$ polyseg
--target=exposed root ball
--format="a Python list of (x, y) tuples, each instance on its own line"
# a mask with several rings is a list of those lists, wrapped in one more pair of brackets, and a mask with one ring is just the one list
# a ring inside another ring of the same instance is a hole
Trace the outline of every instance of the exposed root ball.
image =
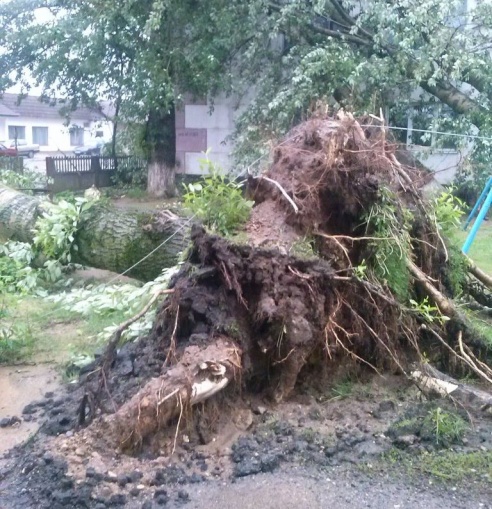
[(380, 123), (362, 128), (370, 119), (358, 123), (352, 116), (342, 114), (336, 119), (314, 119), (297, 126), (275, 150), (273, 165), (265, 175), (250, 178), (248, 189), (257, 204), (246, 227), (247, 246), (208, 233), (200, 226), (193, 227), (188, 261), (172, 281), (172, 289), (158, 312), (151, 337), (146, 343), (163, 362), (162, 376), (149, 382), (113, 415), (104, 419), (101, 429), (112, 444), (134, 452), (146, 439), (183, 413), (183, 408), (214, 394), (235, 378), (243, 389), (269, 393), (277, 402), (291, 395), (301, 371), (311, 363), (335, 368), (343, 356), (379, 372), (389, 369), (409, 374), (411, 362), (420, 358), (423, 350), (442, 369), (464, 368), (487, 380), (492, 376), (483, 360), (491, 353), (464, 315), (456, 310), (449, 280), (449, 255), (431, 208), (422, 196), (421, 187), (432, 178), (418, 167), (403, 166), (396, 158), (396, 148)]

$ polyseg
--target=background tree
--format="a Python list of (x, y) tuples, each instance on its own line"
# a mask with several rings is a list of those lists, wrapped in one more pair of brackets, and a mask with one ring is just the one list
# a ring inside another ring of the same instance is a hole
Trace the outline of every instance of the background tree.
[[(185, 91), (200, 97), (218, 90), (230, 89), (232, 59), (236, 50), (236, 40), (243, 40), (243, 33), (249, 33), (249, 23), (236, 24), (238, 19), (255, 21), (247, 15), (248, 7), (236, 2), (212, 0), (204, 10), (196, 0), (129, 0), (122, 4), (111, 0), (82, 0), (78, 2), (63, 0), (10, 0), (0, 6), (0, 23), (4, 49), (0, 57), (0, 67), (4, 69), (0, 83), (1, 90), (15, 83), (22, 83), (28, 91), (34, 79), (35, 85), (41, 85), (47, 98), (67, 98), (67, 112), (81, 105), (97, 107), (100, 99), (107, 99), (114, 105), (112, 119), (116, 127), (121, 120), (133, 125), (140, 123), (145, 126), (142, 143), (149, 160), (149, 191), (157, 196), (173, 193), (175, 156), (174, 109)], [(112, 142), (115, 151), (116, 129)]]
[[(391, 119), (405, 126), (410, 107), (439, 106), (435, 115), (427, 116), (425, 128), (487, 136), (491, 134), (490, 102), (492, 97), (492, 63), (490, 54), (492, 13), (490, 4), (485, 2), (468, 2), (468, 12), (463, 0), (373, 0), (364, 3), (348, 0), (330, 0), (308, 1), (304, 0), (276, 1), (266, 1), (271, 34), (278, 34), (284, 41), (281, 51), (269, 54), (270, 64), (255, 84), (259, 92), (254, 103), (240, 121), (237, 135), (239, 158), (246, 162), (260, 155), (251, 151), (251, 141), (257, 149), (266, 133), (272, 135), (284, 132), (306, 114), (318, 102), (336, 107), (342, 106), (358, 112), (379, 113), (380, 108), (389, 109)], [(489, 172), (490, 142), (486, 140), (475, 140), (471, 160), (474, 168), (484, 175)], [(450, 140), (440, 136), (437, 141), (445, 144)], [(243, 59), (243, 69), (249, 65), (248, 59)], [(412, 140), (419, 143), (420, 134)], [(252, 44), (262, 44), (257, 38)]]
[[(255, 99), (238, 124), (236, 156), (241, 163), (249, 163), (268, 148), (266, 141), (283, 133), (319, 103), (349, 108), (357, 112), (378, 112), (381, 107), (389, 109), (392, 120), (404, 121), (411, 106), (445, 106), (440, 115), (427, 117), (427, 127), (486, 135), (491, 132), (489, 111), (492, 96), (490, 56), (492, 13), (491, 4), (482, 2), (466, 11), (464, 0), (372, 0), (363, 4), (354, 0), (211, 0), (204, 5), (196, 0), (129, 0), (121, 4), (108, 0), (82, 0), (76, 3), (65, 0), (11, 0), (1, 6), (0, 13), (4, 50), (0, 57), (0, 66), (8, 71), (15, 71), (14, 80), (22, 80), (27, 72), (43, 85), (47, 96), (53, 97), (60, 92), (70, 100), (70, 107), (108, 97), (113, 103), (120, 119), (144, 123), (144, 146), (148, 151), (150, 191), (160, 194), (173, 189), (174, 137), (170, 135), (173, 111), (185, 91), (200, 96), (221, 92), (244, 94), (254, 87)], [(481, 139), (474, 144), (473, 160), (481, 162), (484, 174), (490, 159), (489, 141)], [(53, 17), (49, 23), (37, 24), (32, 6), (51, 10)]]

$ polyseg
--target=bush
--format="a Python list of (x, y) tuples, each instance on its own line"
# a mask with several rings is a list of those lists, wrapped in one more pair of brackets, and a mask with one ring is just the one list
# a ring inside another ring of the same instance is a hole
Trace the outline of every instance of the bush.
[(226, 235), (233, 233), (248, 220), (254, 202), (245, 199), (242, 192), (242, 184), (227, 179), (209, 159), (201, 161), (201, 168), (210, 174), (198, 183), (185, 185), (186, 192), (183, 196), (185, 207), (203, 221), (205, 225), (221, 234)]

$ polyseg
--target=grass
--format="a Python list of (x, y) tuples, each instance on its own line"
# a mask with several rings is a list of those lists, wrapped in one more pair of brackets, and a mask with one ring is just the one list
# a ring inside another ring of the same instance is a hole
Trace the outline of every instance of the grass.
[(430, 453), (424, 452), (418, 455), (408, 453), (396, 448), (392, 448), (383, 456), (380, 466), (384, 469), (389, 467), (393, 472), (395, 468), (401, 468), (407, 476), (427, 475), (437, 480), (448, 483), (464, 483), (477, 482), (492, 485), (492, 451), (457, 452), (450, 450), (446, 450)]
[(95, 336), (106, 327), (124, 320), (123, 312), (114, 313), (109, 316), (102, 316), (94, 314), (89, 317), (82, 317), (76, 313), (70, 312), (60, 308), (57, 304), (47, 301), (40, 297), (31, 296), (22, 298), (12, 295), (3, 295), (0, 301), (0, 309), (3, 309), (3, 318), (0, 314), (2, 327), (10, 327), (13, 331), (12, 337), (18, 339), (12, 345), (11, 351), (2, 356), (2, 351), (7, 351), (5, 342), (3, 350), (0, 345), (0, 362), (9, 362), (16, 360), (52, 361), (63, 364), (69, 361), (72, 356), (83, 354), (90, 355), (101, 346)]
[[(471, 259), (484, 271), (489, 274), (492, 274), (492, 220), (483, 222), (477, 234), (468, 254)], [(470, 230), (470, 227), (466, 232), (461, 229), (455, 231), (453, 235), (461, 248)]]
[(331, 392), (332, 396), (330, 400), (332, 401), (345, 399), (351, 396), (354, 390), (354, 381), (348, 378), (338, 382), (331, 388)]
[(31, 329), (28, 324), (18, 322), (9, 320), (9, 314), (5, 307), (0, 307), (0, 363), (11, 363), (21, 361), (29, 357), (32, 353), (34, 342), (34, 338)]
[(469, 310), (465, 310), (466, 314), (472, 323), (474, 327), (488, 345), (492, 348), (492, 320), (490, 319), (483, 318), (477, 313)]

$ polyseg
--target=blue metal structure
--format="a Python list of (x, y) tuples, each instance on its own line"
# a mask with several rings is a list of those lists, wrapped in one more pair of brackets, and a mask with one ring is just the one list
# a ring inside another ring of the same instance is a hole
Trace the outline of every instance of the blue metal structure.
[(462, 248), (462, 253), (467, 254), (484, 219), (492, 204), (492, 175), (488, 180), (480, 196), (465, 223), (464, 228), (466, 230), (477, 213), (478, 211), (478, 215), (468, 235)]

